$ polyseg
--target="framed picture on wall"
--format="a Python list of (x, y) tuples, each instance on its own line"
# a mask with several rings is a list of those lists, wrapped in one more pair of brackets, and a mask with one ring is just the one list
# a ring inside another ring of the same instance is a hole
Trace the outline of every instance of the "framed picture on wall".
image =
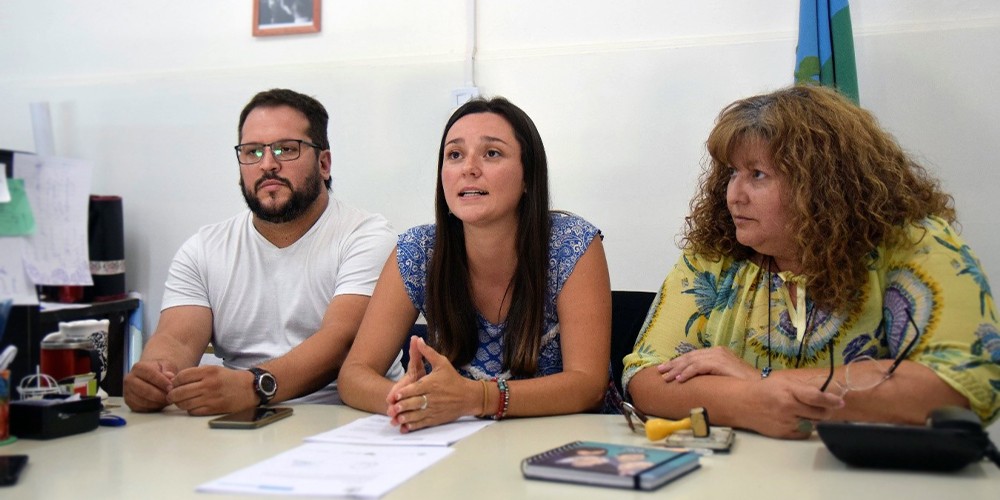
[(252, 0), (254, 4), (254, 10), (252, 31), (254, 36), (270, 36), (320, 32), (320, 24), (321, 0)]

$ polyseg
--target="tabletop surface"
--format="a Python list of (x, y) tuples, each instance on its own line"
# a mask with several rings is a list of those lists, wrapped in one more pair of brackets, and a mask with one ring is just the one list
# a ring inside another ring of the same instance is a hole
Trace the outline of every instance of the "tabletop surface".
[[(11, 499), (242, 498), (237, 496), (195, 493), (197, 486), (301, 445), (304, 438), (345, 424), (369, 414), (342, 406), (296, 405), (293, 416), (256, 430), (209, 429), (207, 417), (192, 417), (174, 408), (157, 414), (138, 414), (119, 406), (111, 411), (127, 420), (125, 427), (101, 427), (94, 431), (47, 441), (21, 439), (0, 449), (0, 454), (28, 454), (29, 463), (15, 487), (0, 488), (0, 498)], [(782, 441), (739, 431), (731, 453), (701, 457), (702, 468), (657, 490), (657, 495), (669, 493), (671, 498), (861, 498), (1000, 499), (1000, 470), (990, 462), (975, 463), (955, 473), (866, 470), (846, 466), (830, 454), (816, 435), (805, 441)], [(519, 462), (526, 457), (579, 439), (631, 445), (649, 445), (644, 437), (631, 433), (622, 417), (601, 414), (503, 420), (453, 445), (455, 452), (382, 498), (474, 498), (478, 500), (517, 498), (649, 498), (651, 493), (523, 479)], [(112, 398), (111, 404), (121, 404), (120, 398)]]

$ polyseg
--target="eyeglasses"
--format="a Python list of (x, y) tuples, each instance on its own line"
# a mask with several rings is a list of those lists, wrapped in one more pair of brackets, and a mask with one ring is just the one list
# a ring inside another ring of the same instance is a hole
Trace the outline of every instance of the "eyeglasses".
[[(646, 415), (629, 403), (623, 401), (621, 404), (622, 413), (626, 419), (629, 427), (634, 433), (645, 434), (645, 423), (650, 419)], [(634, 417), (635, 422), (632, 421)]]
[(842, 396), (851, 391), (861, 391), (873, 389), (890, 378), (894, 372), (914, 347), (921, 334), (909, 310), (905, 309), (909, 324), (913, 326), (915, 334), (906, 346), (897, 356), (892, 364), (886, 370), (879, 361), (868, 355), (857, 357), (845, 366), (843, 381), (834, 380), (833, 351), (832, 342), (828, 344), (830, 356), (830, 371), (820, 390), (824, 392), (829, 389), (833, 393)]
[(252, 143), (238, 144), (235, 148), (237, 158), (240, 164), (254, 164), (260, 162), (264, 156), (266, 147), (270, 149), (274, 158), (279, 161), (291, 161), (299, 158), (301, 154), (301, 150), (303, 145), (309, 146), (321, 150), (321, 146), (307, 141), (295, 139), (287, 139), (274, 142), (270, 144)]

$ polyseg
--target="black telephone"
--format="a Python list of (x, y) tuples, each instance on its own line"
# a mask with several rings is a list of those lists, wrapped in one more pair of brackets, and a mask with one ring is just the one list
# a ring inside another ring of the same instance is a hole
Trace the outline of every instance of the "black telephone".
[(978, 417), (971, 410), (953, 406), (933, 410), (928, 417), (926, 426), (917, 426), (856, 422), (821, 422), (817, 424), (817, 430), (821, 439), (833, 455), (847, 464), (863, 467), (948, 471), (958, 470), (987, 456), (1000, 467), (1000, 453), (990, 440)]

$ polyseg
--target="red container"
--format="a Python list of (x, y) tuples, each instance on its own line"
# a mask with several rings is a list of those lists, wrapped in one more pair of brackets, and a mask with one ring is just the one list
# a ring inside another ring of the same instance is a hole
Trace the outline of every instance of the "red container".
[(89, 340), (71, 340), (61, 339), (53, 341), (43, 341), (41, 345), (40, 368), (42, 373), (49, 375), (58, 381), (96, 371), (93, 361), (97, 354), (93, 343)]

